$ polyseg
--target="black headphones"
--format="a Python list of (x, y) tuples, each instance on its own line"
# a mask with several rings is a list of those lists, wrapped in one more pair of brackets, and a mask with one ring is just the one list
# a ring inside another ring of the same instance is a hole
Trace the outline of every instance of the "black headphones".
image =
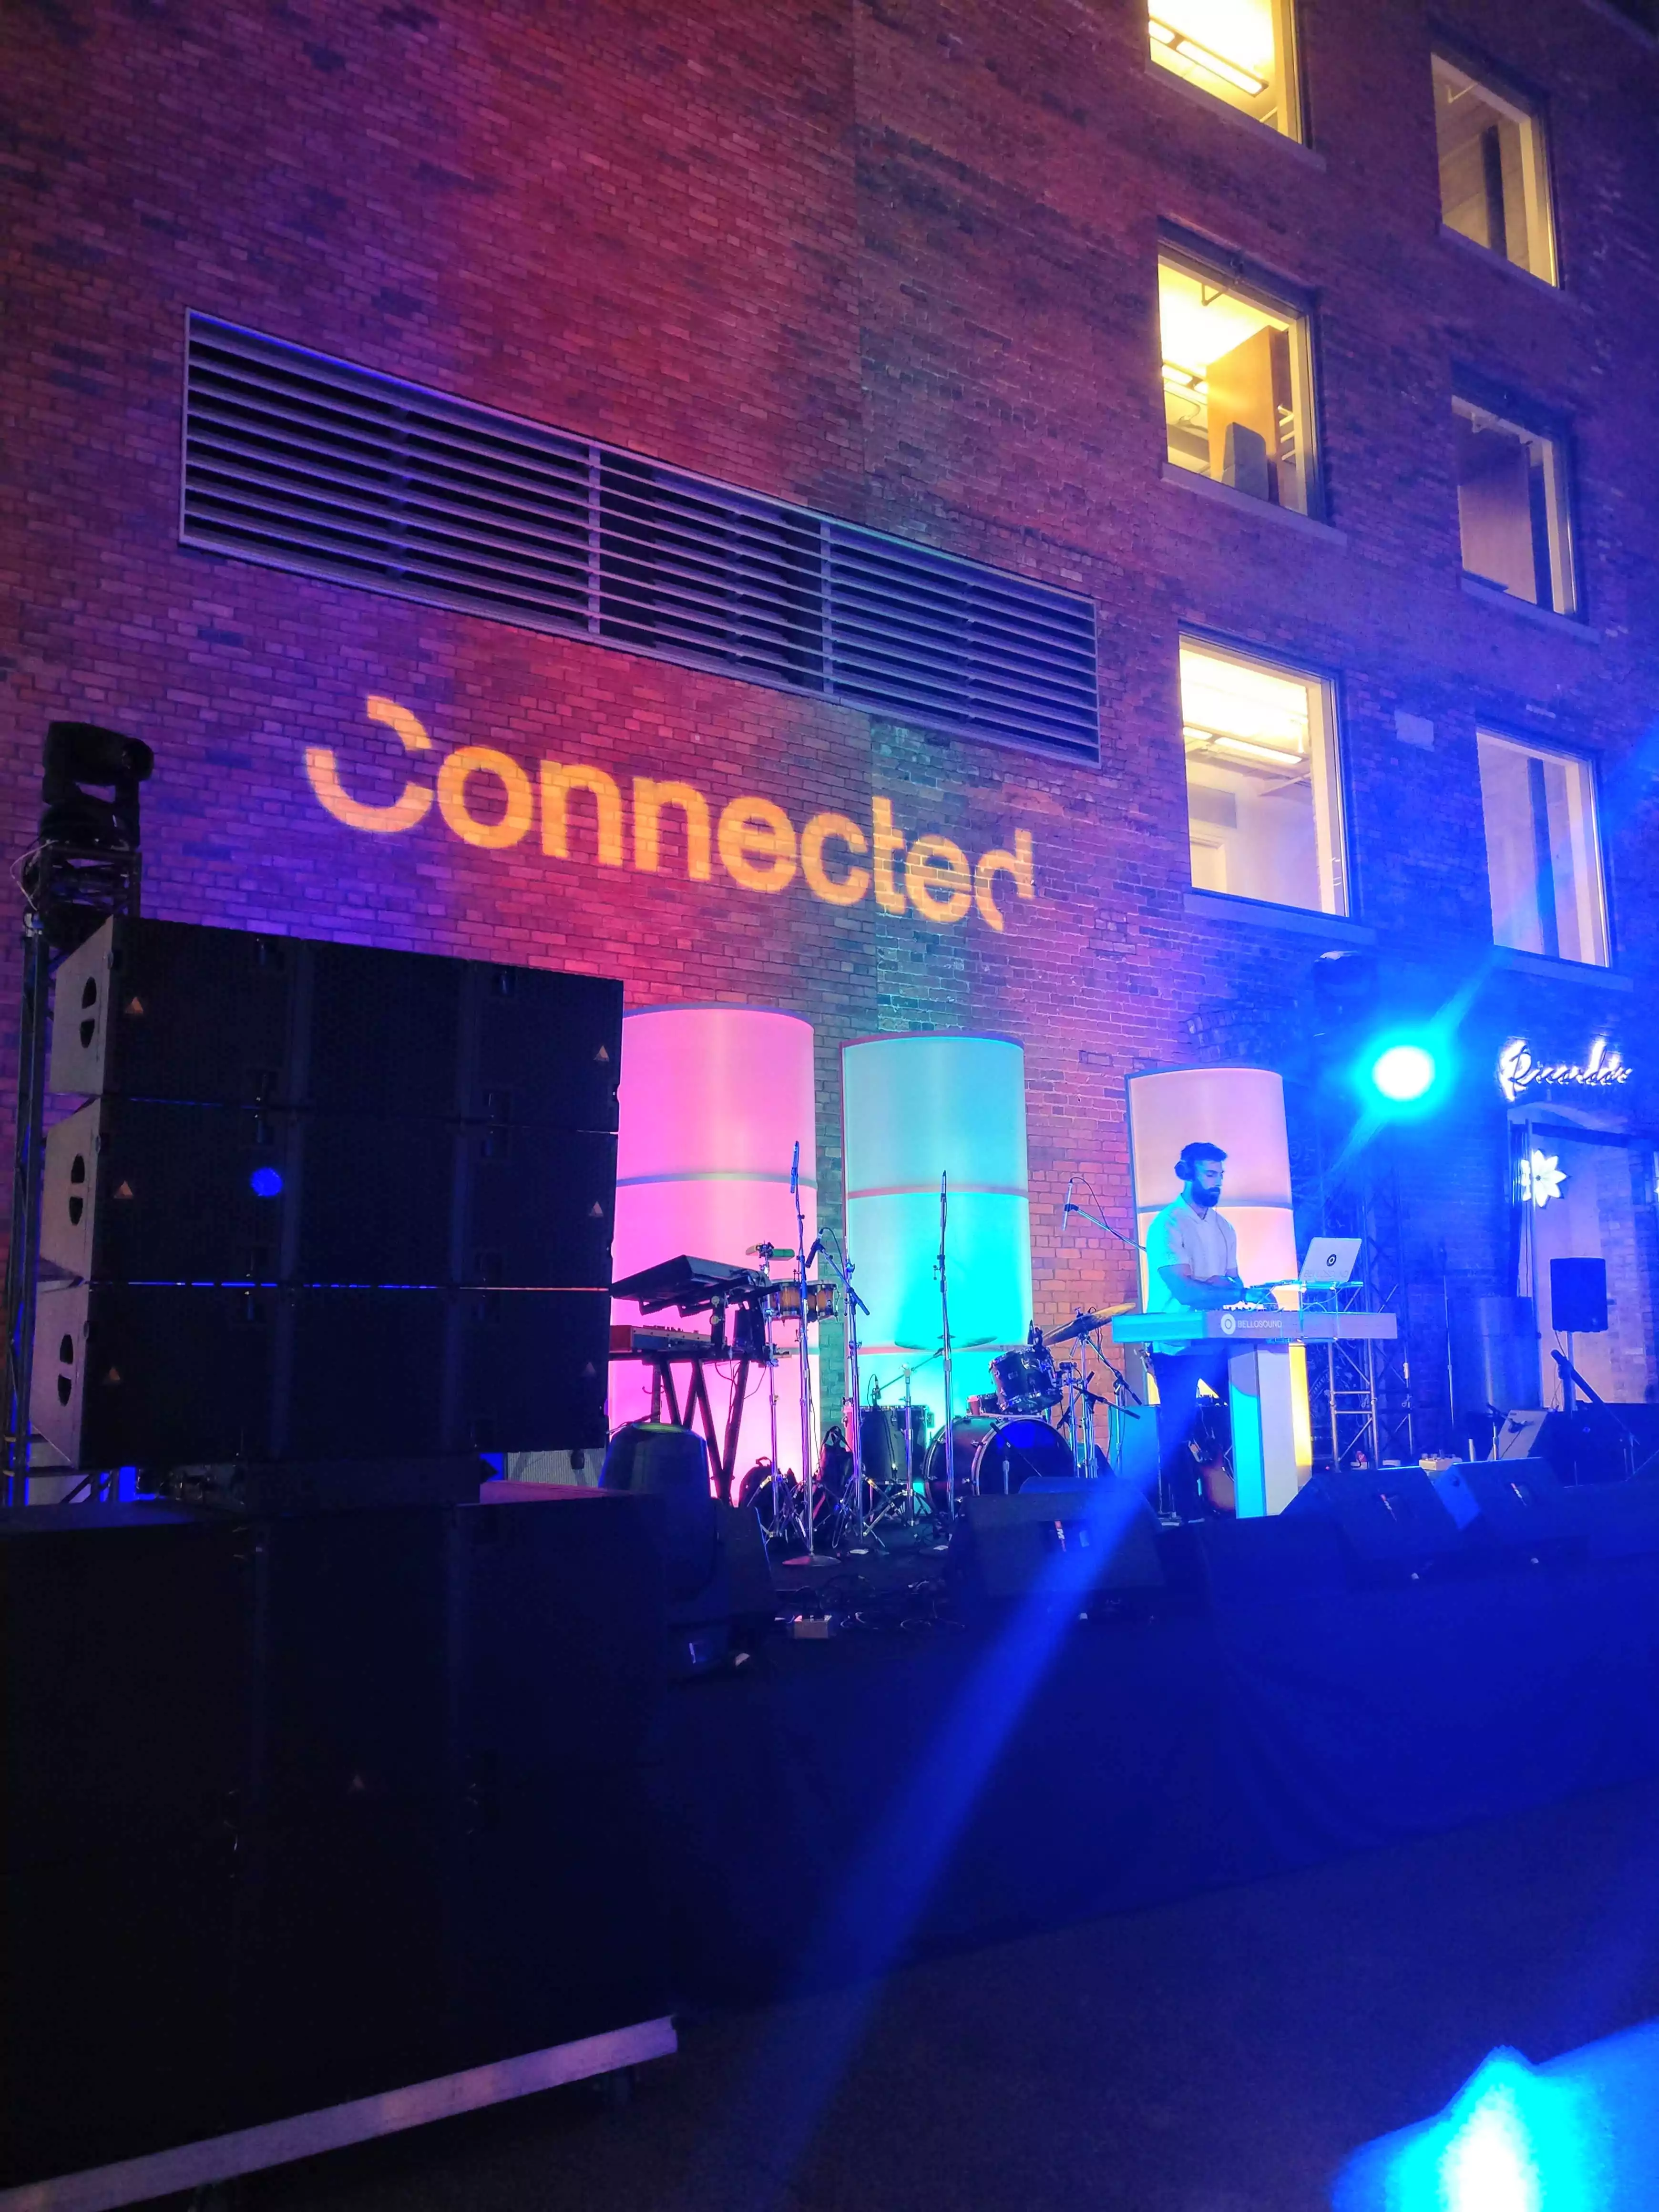
[(1193, 1156), (1195, 1152), (1202, 1158), (1217, 1158), (1216, 1148), (1206, 1143), (1198, 1143), (1184, 1147), (1174, 1167), (1174, 1172), (1178, 1179), (1184, 1182), (1192, 1180), (1199, 1160)]

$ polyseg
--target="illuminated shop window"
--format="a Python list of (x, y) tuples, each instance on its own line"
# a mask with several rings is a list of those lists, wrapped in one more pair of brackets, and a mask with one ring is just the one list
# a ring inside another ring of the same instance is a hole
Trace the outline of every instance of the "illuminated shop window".
[(1187, 640), (1181, 647), (1181, 690), (1193, 884), (1199, 889), (1336, 915), (1346, 910), (1340, 788), (1336, 766), (1334, 705), (1328, 685), (1317, 677)]
[(1293, 138), (1300, 136), (1296, 82), (1291, 0), (1149, 0), (1151, 53), (1157, 63), (1239, 111)]
[(1178, 256), (1165, 253), (1159, 261), (1159, 312), (1168, 459), (1171, 463), (1263, 500), (1304, 514), (1317, 512), (1305, 321), (1292, 309), (1229, 283)]
[(1565, 615), (1576, 611), (1576, 595), (1565, 456), (1559, 440), (1516, 424), (1473, 401), (1457, 397), (1453, 402), (1456, 422), (1456, 460), (1462, 564), (1465, 573), (1528, 602)]
[(1588, 762), (1482, 732), (1477, 738), (1494, 942), (1515, 950), (1595, 965), (1607, 964), (1607, 935), (1593, 775)]
[(1443, 222), (1448, 228), (1552, 284), (1558, 283), (1543, 129), (1536, 115), (1437, 55), (1432, 62)]

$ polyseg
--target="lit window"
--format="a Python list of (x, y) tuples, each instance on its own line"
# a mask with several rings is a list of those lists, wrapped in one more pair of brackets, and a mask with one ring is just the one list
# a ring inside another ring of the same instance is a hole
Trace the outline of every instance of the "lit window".
[(1447, 227), (1553, 285), (1557, 278), (1543, 131), (1537, 116), (1437, 55), (1432, 61), (1443, 222)]
[(1159, 313), (1168, 459), (1170, 462), (1273, 503), (1307, 514), (1316, 508), (1305, 323), (1292, 309), (1231, 286), (1197, 265), (1165, 254), (1159, 262)]
[(1149, 0), (1151, 52), (1156, 62), (1230, 105), (1285, 135), (1299, 137), (1291, 0)]
[(1181, 690), (1193, 884), (1200, 889), (1333, 914), (1346, 912), (1340, 793), (1336, 769), (1333, 705), (1328, 684), (1316, 677), (1189, 641), (1181, 647)]
[(1458, 503), (1464, 572), (1516, 597), (1563, 614), (1574, 612), (1576, 599), (1564, 455), (1559, 441), (1510, 422), (1471, 400), (1453, 400), (1456, 421)]
[(1593, 777), (1588, 762), (1480, 732), (1477, 739), (1494, 941), (1501, 945), (1542, 956), (1599, 965), (1607, 963), (1607, 932)]

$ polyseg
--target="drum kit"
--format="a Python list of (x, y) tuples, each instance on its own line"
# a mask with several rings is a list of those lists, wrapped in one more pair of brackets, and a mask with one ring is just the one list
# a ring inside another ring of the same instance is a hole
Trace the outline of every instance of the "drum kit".
[[(1029, 1482), (1091, 1479), (1111, 1470), (1095, 1441), (1095, 1409), (1111, 1403), (1091, 1387), (1089, 1359), (1114, 1376), (1117, 1407), (1138, 1403), (1098, 1335), (1121, 1306), (1099, 1313), (1079, 1310), (1072, 1322), (1046, 1334), (1033, 1323), (1024, 1343), (951, 1340), (945, 1245), (948, 1190), (941, 1175), (938, 1342), (860, 1346), (859, 1316), (868, 1310), (854, 1285), (854, 1262), (831, 1231), (808, 1246), (799, 1182), (799, 1145), (790, 1175), (799, 1240), (791, 1251), (763, 1241), (745, 1255), (759, 1267), (714, 1269), (721, 1281), (707, 1280), (713, 1263), (679, 1260), (616, 1286), (620, 1292), (678, 1303), (682, 1312), (716, 1306), (710, 1354), (726, 1350), (726, 1307), (737, 1308), (734, 1349), (763, 1367), (768, 1383), (770, 1451), (728, 1490), (733, 1503), (755, 1507), (769, 1540), (859, 1553), (902, 1528), (913, 1541), (943, 1539), (965, 1495), (1012, 1495)], [(825, 1428), (815, 1467), (809, 1330), (835, 1318), (844, 1322), (848, 1426)], [(792, 1353), (799, 1362), (802, 1468), (812, 1470), (810, 1480), (783, 1468), (779, 1446), (778, 1362)], [(967, 1353), (986, 1353), (994, 1390), (969, 1397), (963, 1415), (953, 1407), (953, 1362)], [(913, 1395), (915, 1376), (941, 1361), (945, 1420), (935, 1430), (933, 1409)], [(860, 1388), (860, 1352), (899, 1362), (898, 1377), (872, 1378), (866, 1405)], [(811, 1280), (806, 1270), (821, 1252), (830, 1273)], [(882, 1402), (896, 1379), (902, 1386), (900, 1403)], [(728, 1426), (734, 1442), (739, 1408), (735, 1399)], [(786, 1274), (773, 1275), (775, 1262), (791, 1263)], [(1056, 1347), (1075, 1347), (1057, 1361)]]

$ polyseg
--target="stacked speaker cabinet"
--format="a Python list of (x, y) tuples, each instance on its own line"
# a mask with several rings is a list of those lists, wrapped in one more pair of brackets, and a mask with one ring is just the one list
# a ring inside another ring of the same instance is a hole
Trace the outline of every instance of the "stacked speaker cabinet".
[(622, 991), (616, 981), (422, 955), (116, 917), (62, 965), (57, 981), (49, 1087), (88, 1100), (48, 1133), (33, 1409), (36, 1429), (70, 1465), (86, 1468), (462, 1455), (481, 1450), (603, 1446)]

